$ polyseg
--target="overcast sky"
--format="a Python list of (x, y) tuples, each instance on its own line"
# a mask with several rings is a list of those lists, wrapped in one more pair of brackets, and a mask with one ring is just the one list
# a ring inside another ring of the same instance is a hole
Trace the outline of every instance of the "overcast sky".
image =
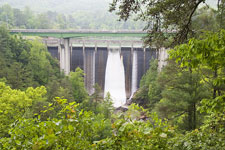
[(206, 0), (206, 3), (212, 7), (215, 8), (217, 7), (217, 2), (219, 1), (215, 0)]
[[(66, 13), (71, 13), (77, 11), (90, 11), (90, 12), (98, 10), (102, 10), (107, 11), (109, 7), (109, 3), (113, 1), (114, 0), (0, 0), (0, 5), (8, 3), (9, 4), (13, 7), (19, 8), (23, 8), (26, 6), (28, 6), (35, 11), (39, 12), (42, 11), (48, 11), (48, 10)], [(216, 8), (217, 4), (217, 0), (206, 0), (206, 3), (211, 6), (211, 7)]]

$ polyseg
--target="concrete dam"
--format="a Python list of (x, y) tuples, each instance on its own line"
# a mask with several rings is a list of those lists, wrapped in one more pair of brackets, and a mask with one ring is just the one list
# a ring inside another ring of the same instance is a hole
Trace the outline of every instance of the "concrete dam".
[[(159, 60), (159, 66), (162, 66), (167, 56), (164, 50), (157, 50), (154, 48), (145, 47), (141, 39), (143, 32), (107, 32), (87, 32), (89, 33), (83, 32), (75, 32), (80, 34), (85, 33), (85, 36), (73, 37), (60, 37), (46, 36), (43, 40), (52, 56), (59, 60), (60, 64), (60, 68), (67, 76), (70, 71), (75, 71), (76, 68), (79, 67), (83, 70), (85, 74), (84, 78), (85, 86), (87, 90), (90, 95), (94, 93), (94, 85), (97, 84), (101, 87), (102, 91), (102, 96), (104, 96), (109, 92), (113, 101), (115, 107), (118, 107), (126, 103), (126, 100), (130, 98), (133, 94), (139, 87), (140, 80), (149, 68), (149, 63), (151, 59), (158, 58)], [(34, 32), (39, 34), (42, 32)], [(26, 30), (24, 33), (27, 34)]]

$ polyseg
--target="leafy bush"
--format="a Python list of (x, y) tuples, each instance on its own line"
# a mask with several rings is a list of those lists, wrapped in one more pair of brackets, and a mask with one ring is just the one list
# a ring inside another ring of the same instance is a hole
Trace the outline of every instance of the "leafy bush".
[(44, 100), (43, 97), (46, 93), (46, 89), (43, 87), (39, 87), (35, 89), (31, 87), (26, 90), (27, 91), (14, 90), (12, 89), (4, 83), (2, 82), (0, 82), (0, 137), (8, 136), (7, 135), (7, 133), (10, 127), (10, 124), (14, 123), (19, 118), (23, 116), (28, 109), (29, 108), (37, 102), (37, 101)]
[[(107, 149), (111, 150), (120, 149), (127, 149), (131, 150), (142, 149), (156, 150), (161, 149), (169, 149), (168, 143), (171, 137), (175, 135), (174, 129), (170, 126), (168, 125), (166, 121), (159, 120), (156, 114), (148, 114), (147, 111), (142, 108), (137, 106), (137, 105), (132, 104), (127, 111), (123, 117), (123, 115), (116, 119), (116, 121), (112, 124), (113, 130), (113, 134), (111, 138), (108, 138), (95, 143), (97, 147), (97, 149), (103, 149), (103, 150)], [(146, 119), (147, 118), (145, 121), (141, 119), (144, 115)]]
[(99, 138), (100, 132), (105, 130), (107, 124), (107, 120), (99, 116), (95, 117), (92, 112), (82, 111), (84, 110), (78, 111), (78, 104), (74, 102), (68, 104), (66, 99), (55, 98), (57, 102), (53, 105), (54, 104), (49, 104), (49, 108), (42, 112), (44, 113), (53, 110), (55, 106), (60, 105), (61, 109), (58, 114), (58, 118), (49, 118), (44, 121), (41, 120), (41, 116), (39, 115), (35, 118), (28, 119), (24, 118), (19, 119), (17, 123), (13, 126), (9, 132), (10, 136), (9, 138), (2, 138), (0, 141), (1, 148), (6, 149), (67, 149), (91, 149), (93, 141)]

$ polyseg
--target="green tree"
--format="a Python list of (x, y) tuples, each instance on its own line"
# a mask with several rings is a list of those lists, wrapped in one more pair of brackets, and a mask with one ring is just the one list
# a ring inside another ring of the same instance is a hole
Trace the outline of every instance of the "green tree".
[(65, 99), (56, 98), (56, 102), (53, 104), (49, 104), (49, 107), (42, 113), (50, 112), (59, 106), (61, 108), (58, 113), (57, 117), (51, 118), (46, 119), (48, 120), (40, 120), (41, 116), (27, 119), (23, 117), (19, 119), (17, 123), (10, 129), (10, 138), (4, 138), (0, 139), (0, 148), (5, 149), (47, 149), (76, 149), (81, 150), (94, 148), (92, 144), (96, 140), (100, 138), (100, 132), (108, 130), (111, 131), (107, 125), (109, 122), (100, 116), (96, 116), (91, 112), (86, 111), (77, 109), (79, 104), (74, 102), (70, 103)]
[(192, 39), (186, 44), (181, 45), (170, 51), (170, 57), (176, 59), (177, 63), (184, 68), (191, 69), (200, 73), (201, 75), (201, 82), (209, 85), (211, 90), (210, 94), (211, 94), (210, 98), (202, 99), (200, 103), (201, 104), (199, 108), (200, 112), (206, 114), (204, 122), (199, 131), (198, 130), (190, 132), (182, 136), (176, 138), (177, 144), (174, 144), (174, 149), (197, 149), (201, 148), (206, 149), (223, 149), (224, 145), (224, 135), (225, 123), (224, 112), (225, 100), (224, 96), (225, 92), (224, 86), (225, 82), (225, 76), (224, 72), (225, 60), (224, 61), (225, 51), (224, 43), (225, 41), (225, 31), (221, 30), (220, 32), (214, 33), (207, 33), (200, 38), (202, 39)]
[[(128, 111), (124, 114), (118, 116), (120, 117), (116, 119), (112, 125), (113, 129), (113, 133), (112, 137), (96, 142), (97, 149), (103, 150), (106, 149), (125, 149), (134, 150), (138, 149), (155, 150), (162, 149), (166, 150), (169, 149), (169, 139), (174, 136), (174, 131), (172, 127), (167, 124), (167, 122), (161, 120), (154, 114), (148, 114), (147, 111), (142, 108), (137, 106), (138, 105), (131, 104), (133, 105), (129, 106)], [(140, 119), (143, 114), (149, 119), (144, 121)]]
[(83, 70), (78, 67), (79, 68), (76, 68), (75, 72), (70, 72), (69, 76), (69, 80), (70, 80), (72, 86), (73, 96), (76, 102), (81, 102), (87, 99), (88, 95), (88, 94), (85, 88), (84, 79), (84, 74)]
[(192, 71), (188, 70), (183, 70), (183, 68), (179, 67), (174, 61), (170, 60), (167, 65), (163, 69), (159, 76), (158, 80), (158, 84), (162, 87), (162, 98), (159, 103), (156, 104), (155, 110), (160, 114), (162, 118), (166, 118), (172, 120), (173, 124), (178, 125), (182, 129), (187, 130), (191, 130), (195, 129), (200, 126), (201, 117), (197, 111), (198, 106), (200, 101), (204, 98), (210, 98), (210, 91), (204, 83), (201, 83), (201, 75), (197, 72)]
[(49, 78), (59, 77), (61, 80), (59, 66), (57, 60), (53, 59), (47, 50), (46, 46), (36, 40), (32, 41), (24, 40), (20, 35), (16, 35), (12, 36), (8, 32), (4, 27), (0, 27), (0, 45), (1, 43), (0, 60), (1, 67), (0, 74), (0, 78), (6, 77), (7, 83), (11, 85), (12, 88), (24, 89), (30, 86), (34, 86), (45, 85), (49, 82)]
[(212, 33), (210, 32), (203, 35), (202, 35), (200, 40), (196, 39), (192, 39), (186, 44), (181, 45), (177, 47), (169, 52), (171, 58), (175, 58), (177, 62), (181, 63), (181, 67), (185, 67), (190, 68), (194, 71), (195, 70), (201, 72), (203, 82), (207, 83), (208, 84), (212, 87), (213, 91), (213, 99), (217, 96), (221, 96), (224, 92), (225, 75), (224, 71), (225, 61), (224, 57), (225, 55), (225, 50), (224, 46), (225, 40), (225, 31), (221, 30), (220, 32)]
[[(46, 85), (49, 92), (48, 97), (50, 103), (53, 99), (58, 93), (58, 96), (64, 96), (70, 100), (73, 100), (71, 92), (72, 91), (70, 87), (69, 80), (65, 78), (65, 76), (60, 73), (59, 65), (57, 60), (52, 58), (47, 49), (43, 44), (35, 40), (33, 41), (29, 41), (22, 39), (20, 35), (11, 36), (5, 28), (1, 26), (0, 31), (0, 42), (1, 46), (0, 57), (0, 78), (5, 78), (7, 83), (14, 89), (18, 89), (25, 90), (26, 88), (31, 86), (36, 87), (42, 85)], [(55, 87), (54, 83), (60, 85)], [(51, 85), (50, 80), (52, 83)]]
[(98, 113), (97, 109), (96, 111), (98, 104), (105, 102), (104, 101), (104, 100), (102, 96), (101, 95), (102, 90), (100, 86), (96, 83), (93, 88), (94, 88), (94, 92), (90, 97), (90, 98), (88, 102), (89, 103), (88, 106), (91, 111), (96, 112)]
[(14, 25), (20, 28), (26, 28), (25, 22), (26, 24), (26, 19), (24, 14), (23, 11), (22, 11), (19, 9), (15, 8), (14, 10), (13, 8), (14, 17), (14, 21), (15, 19)]
[(48, 102), (52, 103), (53, 102), (55, 97), (59, 97), (65, 99), (69, 100), (68, 101), (68, 102), (72, 102), (74, 101), (72, 85), (71, 84), (67, 77), (66, 77), (62, 74), (60, 75), (54, 75), (49, 78), (50, 83), (49, 81), (46, 85), (46, 86), (48, 93), (47, 91)]
[(13, 10), (10, 6), (10, 5), (7, 4), (0, 7), (0, 20), (1, 22), (5, 22), (7, 27), (11, 27), (14, 23), (14, 15)]
[(216, 19), (218, 14), (217, 11), (207, 6), (204, 6), (196, 11), (193, 16), (192, 23), (192, 28), (196, 34), (200, 35), (203, 31), (213, 31), (215, 32), (219, 30), (217, 29), (220, 29), (218, 20)]
[(14, 89), (24, 89), (28, 87), (28, 86), (32, 86), (32, 78), (30, 70), (29, 70), (25, 67), (23, 67), (23, 64), (18, 62), (13, 62), (9, 65), (11, 66), (7, 69), (7, 83)]
[(218, 3), (218, 14), (217, 12), (218, 16), (217, 14), (217, 20), (219, 23), (219, 25), (220, 29), (224, 29), (225, 31), (225, 0), (219, 0)]
[(35, 103), (42, 98), (46, 91), (44, 87), (39, 87), (35, 89), (31, 88), (29, 88), (25, 91), (15, 90), (12, 89), (8, 86), (4, 84), (6, 83), (0, 82), (0, 127), (0, 137), (4, 137), (8, 135), (8, 132), (12, 123), (16, 123), (16, 120), (24, 115), (25, 113), (28, 109), (30, 107)]
[(225, 109), (225, 95), (217, 97), (217, 98), (210, 101), (206, 99), (201, 102), (202, 103), (201, 110), (202, 112), (207, 113), (207, 118), (204, 123), (200, 128), (182, 135), (182, 134), (177, 135), (174, 139), (171, 140), (171, 149), (176, 150), (181, 150), (179, 149), (186, 150), (191, 149), (195, 150), (204, 149), (214, 149), (223, 150), (225, 145), (225, 137), (224, 133), (225, 129), (224, 115)]
[(145, 108), (153, 109), (155, 104), (161, 99), (161, 88), (159, 84), (157, 84), (158, 76), (159, 73), (158, 68), (158, 62), (156, 59), (152, 59), (150, 63), (150, 67), (148, 71), (146, 73), (142, 78), (140, 82), (140, 87), (136, 94), (135, 95), (133, 99), (134, 99), (134, 102), (139, 104)]
[(58, 15), (57, 18), (57, 22), (59, 26), (60, 29), (66, 29), (67, 27), (67, 18), (63, 15)]
[(26, 66), (28, 63), (29, 52), (30, 48), (30, 44), (26, 41), (22, 39), (19, 37), (10, 36), (7, 30), (3, 27), (1, 27), (0, 30), (0, 41), (1, 45), (0, 58), (1, 58), (0, 62), (1, 66), (0, 77), (4, 77), (6, 78), (8, 83), (14, 88), (18, 88), (22, 89), (27, 87), (32, 84), (30, 83), (32, 78), (30, 75), (30, 71), (29, 70)]
[(49, 19), (46, 14), (42, 13), (37, 15), (36, 14), (36, 19), (37, 25), (36, 23), (36, 28), (41, 29), (48, 29), (53, 28), (51, 26), (53, 25), (51, 24)]
[[(37, 41), (33, 41), (31, 42), (32, 46), (30, 50), (29, 56), (29, 60), (28, 67), (31, 71), (31, 74), (33, 78), (37, 85), (44, 85), (48, 83), (51, 72), (53, 72), (53, 68), (51, 64), (49, 58), (48, 60), (50, 54), (48, 53), (47, 49), (44, 45)], [(35, 85), (35, 83), (32, 84)]]

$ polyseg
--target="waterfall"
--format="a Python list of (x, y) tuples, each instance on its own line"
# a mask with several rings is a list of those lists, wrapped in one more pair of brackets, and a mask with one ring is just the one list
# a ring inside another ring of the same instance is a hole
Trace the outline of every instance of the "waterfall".
[(130, 101), (131, 99), (133, 96), (133, 95), (137, 90), (137, 73), (138, 69), (137, 56), (137, 51), (133, 51), (133, 55), (132, 68), (132, 84), (131, 91), (131, 95), (129, 99)]
[(109, 49), (107, 63), (106, 67), (105, 82), (104, 97), (109, 91), (111, 98), (112, 98), (114, 107), (118, 107), (124, 105), (126, 102), (125, 82), (125, 75), (123, 61), (121, 56), (120, 58), (120, 53), (119, 49)]

